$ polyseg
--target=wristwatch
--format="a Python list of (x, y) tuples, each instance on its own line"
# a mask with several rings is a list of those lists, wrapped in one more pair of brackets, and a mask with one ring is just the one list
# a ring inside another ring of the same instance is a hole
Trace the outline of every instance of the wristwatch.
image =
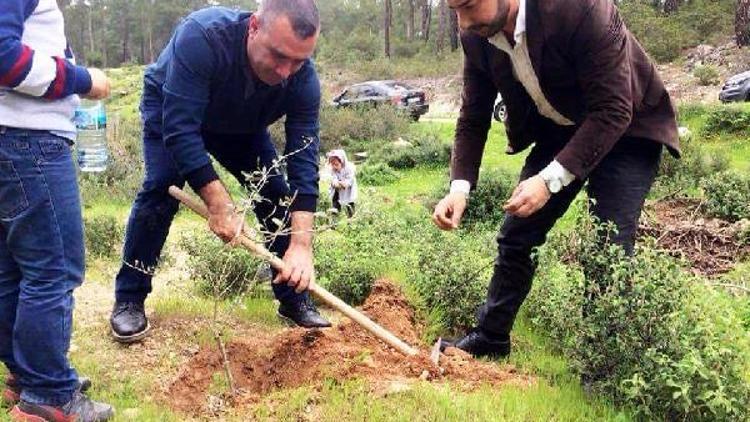
[(543, 171), (540, 175), (544, 181), (550, 193), (555, 194), (561, 191), (563, 187), (563, 183), (561, 179), (544, 173)]

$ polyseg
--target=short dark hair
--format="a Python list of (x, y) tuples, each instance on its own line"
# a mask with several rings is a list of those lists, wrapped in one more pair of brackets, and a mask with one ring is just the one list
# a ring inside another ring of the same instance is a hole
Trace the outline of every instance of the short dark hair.
[(317, 34), (320, 27), (320, 19), (319, 12), (314, 0), (263, 0), (260, 9), (261, 20), (269, 22), (281, 16), (286, 16), (289, 20), (296, 35), (301, 39), (307, 39)]

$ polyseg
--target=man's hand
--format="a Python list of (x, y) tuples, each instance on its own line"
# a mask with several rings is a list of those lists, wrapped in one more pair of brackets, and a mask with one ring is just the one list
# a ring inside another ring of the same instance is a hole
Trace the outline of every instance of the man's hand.
[(87, 99), (96, 100), (101, 100), (109, 97), (111, 88), (109, 79), (104, 72), (99, 69), (93, 68), (88, 69), (92, 82), (92, 86), (90, 91), (86, 94), (81, 96)]
[(290, 244), (283, 258), (285, 265), (284, 270), (278, 273), (273, 282), (277, 284), (285, 282), (289, 287), (295, 287), (296, 293), (301, 293), (309, 288), (309, 287), (315, 280), (315, 272), (314, 268), (312, 248), (301, 245)]
[(445, 196), (436, 206), (432, 217), (435, 224), (442, 230), (452, 230), (458, 227), (465, 211), (467, 203), (467, 194), (460, 192), (453, 192)]
[(217, 207), (209, 208), (209, 214), (208, 223), (211, 230), (226, 243), (228, 243), (236, 239), (239, 234), (241, 233), (244, 223), (242, 216), (236, 212), (234, 207), (230, 202), (223, 207)]
[(541, 176), (537, 175), (523, 181), (517, 186), (509, 200), (504, 204), (504, 210), (515, 216), (524, 218), (533, 214), (543, 207), (550, 199), (551, 195), (544, 180)]
[(308, 289), (315, 281), (315, 273), (313, 260), (312, 243), (313, 237), (312, 233), (314, 218), (313, 212), (299, 211), (292, 212), (291, 223), (291, 228), (292, 232), (291, 236), (290, 245), (283, 258), (285, 265), (284, 270), (278, 273), (273, 282), (277, 284), (286, 282), (291, 287), (295, 287), (295, 292), (300, 293)]
[(209, 214), (208, 223), (211, 230), (225, 242), (229, 242), (233, 240), (241, 233), (244, 223), (242, 216), (236, 213), (234, 205), (230, 196), (226, 189), (219, 180), (214, 180), (201, 188), (199, 194), (208, 208)]

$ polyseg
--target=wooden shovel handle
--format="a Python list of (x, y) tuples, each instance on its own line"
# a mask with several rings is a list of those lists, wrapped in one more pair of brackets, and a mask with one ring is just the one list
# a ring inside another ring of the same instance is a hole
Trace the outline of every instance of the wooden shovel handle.
[[(311, 282), (308, 290), (332, 308), (342, 313), (370, 332), (378, 338), (407, 356), (417, 355), (417, 351), (390, 332), (379, 325), (316, 283)], [(255, 255), (267, 261), (277, 270), (283, 271), (285, 264), (282, 260), (262, 246), (256, 243), (241, 233), (237, 243)], [(169, 193), (189, 208), (206, 219), (209, 217), (208, 209), (203, 202), (186, 193), (175, 186), (170, 186)]]

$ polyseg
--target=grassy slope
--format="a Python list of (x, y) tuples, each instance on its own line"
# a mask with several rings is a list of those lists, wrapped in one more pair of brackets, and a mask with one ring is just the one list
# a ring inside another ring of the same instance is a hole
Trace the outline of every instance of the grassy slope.
[[(294, 420), (311, 417), (320, 420), (362, 419), (381, 420), (629, 420), (628, 416), (595, 399), (587, 398), (569, 369), (565, 359), (550, 350), (544, 338), (536, 335), (522, 315), (515, 330), (516, 348), (510, 361), (523, 370), (540, 376), (537, 385), (526, 388), (508, 386), (498, 390), (487, 388), (471, 393), (462, 392), (453, 385), (420, 384), (410, 391), (384, 397), (374, 396), (362, 381), (354, 380), (340, 383), (330, 379), (320, 391), (309, 387), (274, 393), (258, 405), (255, 416), (261, 419)], [(175, 373), (177, 361), (166, 343), (158, 352), (157, 367), (143, 367), (136, 371), (123, 369), (120, 360), (139, 359), (139, 348), (125, 349), (114, 345), (106, 336), (107, 302), (98, 320), (77, 322), (71, 357), (79, 372), (91, 376), (95, 382), (93, 397), (113, 403), (119, 410), (117, 420), (159, 421), (184, 419), (155, 402), (153, 390), (158, 383), (157, 373)], [(408, 207), (393, 206), (401, 211), (422, 213), (428, 219), (428, 211), (417, 201), (408, 201), (446, 186), (446, 169), (420, 169), (405, 171), (397, 182), (378, 189), (378, 194), (389, 197)], [(170, 285), (156, 291), (149, 305), (157, 316), (207, 317), (212, 309), (212, 303), (185, 292), (185, 286), (170, 280)], [(274, 316), (275, 309), (272, 300), (254, 297), (246, 299), (242, 306), (225, 307), (236, 318), (275, 332), (280, 327)], [(111, 300), (112, 279), (118, 263), (108, 260), (89, 261), (88, 282), (81, 290), (98, 290), (102, 301)], [(505, 140), (501, 125), (493, 125), (483, 166), (500, 166), (517, 171), (523, 163), (523, 156), (508, 157), (504, 154)], [(85, 215), (110, 214), (124, 220), (129, 210), (129, 203), (114, 203), (102, 198), (86, 207)], [(749, 141), (736, 139), (728, 146), (715, 141), (717, 148), (731, 148), (734, 167), (747, 170), (750, 154)], [(168, 245), (174, 249), (179, 232), (188, 233), (199, 228), (200, 220), (186, 213), (180, 213)], [(138, 89), (139, 78), (126, 75), (122, 78), (126, 83), (120, 94), (126, 104), (133, 103), (133, 92)], [(453, 123), (421, 123), (419, 129), (436, 130), (448, 138), (453, 130)], [(188, 341), (202, 343), (209, 341), (204, 329), (199, 329)], [(556, 229), (563, 230), (570, 226), (571, 216), (566, 216)], [(228, 419), (247, 420), (248, 415), (227, 415)], [(165, 284), (166, 275), (159, 274), (155, 285)], [(133, 107), (122, 107), (118, 112), (133, 113)], [(79, 307), (91, 305), (79, 301)], [(0, 413), (0, 422), (7, 419)]]

